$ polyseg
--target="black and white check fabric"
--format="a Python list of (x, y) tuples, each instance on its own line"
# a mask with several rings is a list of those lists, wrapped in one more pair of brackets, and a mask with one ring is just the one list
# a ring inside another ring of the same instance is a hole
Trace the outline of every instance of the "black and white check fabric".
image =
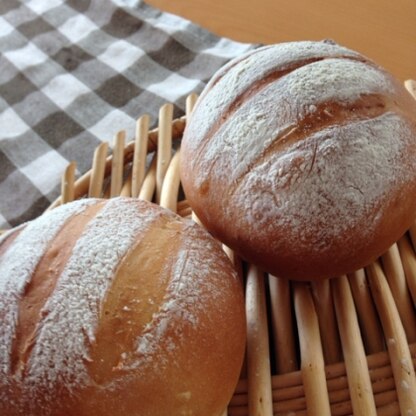
[(255, 47), (215, 36), (186, 20), (157, 10), (138, 0), (0, 0), (0, 228), (8, 228), (33, 218), (40, 214), (59, 193), (60, 178), (69, 161), (76, 160), (79, 175), (90, 168), (94, 148), (102, 141), (111, 141), (118, 130), (125, 129), (129, 138), (133, 138), (135, 121), (142, 114), (150, 114), (155, 124), (159, 108), (164, 102), (174, 102), (176, 116), (182, 115), (186, 96), (192, 92), (199, 92), (216, 70), (229, 60)]

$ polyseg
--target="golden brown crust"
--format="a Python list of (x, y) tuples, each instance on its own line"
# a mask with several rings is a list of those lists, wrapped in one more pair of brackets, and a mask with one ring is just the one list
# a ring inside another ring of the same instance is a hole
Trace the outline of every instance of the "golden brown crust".
[[(248, 58), (235, 65), (229, 64), (230, 70), (202, 96), (187, 126), (182, 144), (181, 177), (187, 199), (201, 221), (212, 234), (239, 253), (245, 259), (276, 275), (302, 280), (332, 277), (365, 266), (384, 251), (405, 232), (416, 215), (416, 103), (400, 83), (375, 64), (352, 52), (337, 53), (338, 46), (329, 47), (318, 42), (297, 42), (268, 48), (256, 54), (256, 59)], [(258, 91), (245, 89), (248, 84), (266, 86)], [(245, 77), (246, 72), (252, 74), (253, 82)], [(306, 54), (310, 57), (302, 61), (297, 58)]]
[[(145, 236), (138, 236), (138, 242), (120, 262), (111, 285), (103, 302), (100, 317), (100, 325), (95, 336), (95, 342), (91, 349), (90, 356), (91, 360), (88, 364), (88, 369), (95, 383), (100, 384), (107, 384), (113, 379), (115, 370), (122, 368), (123, 364), (121, 359), (123, 352), (134, 350), (138, 334), (142, 333), (145, 327), (152, 320), (152, 316), (157, 313), (165, 295), (169, 281), (169, 271), (163, 270), (168, 260), (176, 257), (177, 249), (172, 242), (178, 239), (180, 232), (180, 222), (171, 224), (171, 218), (164, 217), (157, 220), (146, 232)], [(117, 333), (117, 343), (113, 343), (114, 333)], [(112, 349), (108, 348), (108, 344), (112, 344)], [(157, 241), (157, 249), (154, 243)]]
[(42, 319), (41, 311), (43, 307), (53, 291), (60, 274), (61, 274), (76, 242), (80, 235), (91, 218), (95, 216), (103, 204), (92, 205), (86, 209), (83, 216), (79, 217), (75, 216), (69, 219), (50, 245), (37, 266), (30, 282), (26, 287), (24, 295), (20, 300), (18, 307), (16, 332), (11, 350), (11, 369), (12, 373), (21, 372), (25, 372), (25, 366), (35, 342), (39, 323)]
[[(29, 414), (81, 416), (148, 415), (220, 415), (231, 397), (238, 379), (245, 347), (245, 325), (242, 287), (232, 265), (218, 243), (202, 228), (152, 204), (141, 201), (121, 198), (91, 205), (80, 214), (71, 216), (48, 244), (18, 304), (19, 312), (18, 335), (14, 341), (11, 370), (0, 381), (0, 412), (8, 416)], [(128, 225), (121, 223), (121, 233), (112, 239), (130, 241), (130, 246), (123, 255), (120, 246), (106, 247), (120, 254), (106, 259), (92, 247), (90, 257), (85, 259), (87, 248), (78, 261), (74, 257), (81, 240), (93, 241), (97, 232), (106, 233), (106, 217), (110, 216), (112, 221), (119, 221), (114, 215), (125, 215), (127, 210), (137, 213), (139, 219), (132, 219)], [(54, 330), (43, 314), (54, 316), (54, 308), (60, 308), (58, 294), (61, 290), (70, 300), (76, 316), (83, 322), (79, 333), (78, 321), (54, 322)], [(83, 276), (75, 264), (85, 262), (91, 270), (84, 270), (90, 276), (95, 267), (113, 269), (108, 288), (93, 287), (95, 281)], [(63, 277), (69, 267), (74, 267), (70, 275), (76, 289), (68, 289)], [(69, 342), (62, 339), (63, 324), (75, 332), (68, 331)], [(50, 351), (52, 360), (43, 358), (45, 350)], [(83, 280), (89, 288), (86, 296), (81, 294), (84, 289)], [(66, 354), (63, 364), (58, 362), (61, 352)], [(99, 312), (90, 318), (82, 317), (92, 311)], [(5, 305), (0, 291), (0, 309)], [(1, 260), (7, 262), (6, 254)], [(27, 267), (22, 259), (22, 268)]]

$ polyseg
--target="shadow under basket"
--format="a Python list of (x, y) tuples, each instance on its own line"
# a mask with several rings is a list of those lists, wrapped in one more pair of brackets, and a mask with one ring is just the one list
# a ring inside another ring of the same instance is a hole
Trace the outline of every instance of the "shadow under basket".
[[(374, 263), (349, 275), (319, 282), (307, 283), (292, 282), (265, 274), (252, 265), (244, 263), (230, 251), (226, 250), (244, 281), (247, 321), (247, 344), (246, 355), (239, 383), (224, 415), (234, 416), (283, 415), (416, 415), (416, 379), (415, 372), (416, 350), (416, 224), (405, 235)], [(158, 128), (150, 131), (148, 115), (138, 119), (135, 140), (126, 144), (123, 130), (116, 134), (112, 155), (107, 157), (108, 145), (104, 142), (96, 149), (91, 170), (75, 182), (75, 162), (69, 165), (63, 177), (62, 194), (49, 208), (83, 197), (99, 197), (110, 198), (120, 195), (151, 200), (185, 217), (193, 215), (181, 189), (179, 173), (180, 142), (186, 122), (186, 116), (172, 121), (173, 105), (167, 104), (160, 109)], [(416, 97), (416, 82), (407, 80), (406, 87)], [(191, 94), (187, 101), (188, 116), (197, 97)]]

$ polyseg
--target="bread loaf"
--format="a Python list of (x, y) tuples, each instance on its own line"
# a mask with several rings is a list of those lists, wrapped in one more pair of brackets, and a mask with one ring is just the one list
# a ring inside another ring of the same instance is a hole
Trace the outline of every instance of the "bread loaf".
[(227, 405), (237, 383), (245, 345), (245, 322), (242, 289), (234, 269), (218, 243), (202, 228), (152, 204), (132, 199), (119, 198), (107, 201), (94, 199), (78, 201), (52, 210), (36, 220), (5, 235), (0, 241), (0, 412), (2, 416), (29, 415), (90, 416), (219, 415)]
[(293, 42), (259, 48), (229, 63), (214, 76), (201, 95), (187, 124), (182, 145), (181, 176), (187, 199), (201, 221), (210, 232), (239, 253), (245, 259), (276, 275), (300, 280), (332, 277), (363, 267), (378, 256), (403, 234), (416, 216), (416, 103), (400, 83), (373, 62), (358, 53), (329, 42)]

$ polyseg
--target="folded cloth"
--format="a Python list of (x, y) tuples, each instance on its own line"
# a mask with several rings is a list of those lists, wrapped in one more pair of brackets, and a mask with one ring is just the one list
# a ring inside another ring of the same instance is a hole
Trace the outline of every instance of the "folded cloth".
[(136, 118), (149, 113), (155, 125), (160, 105), (168, 101), (175, 104), (174, 116), (180, 116), (184, 111), (186, 96), (192, 92), (199, 92), (217, 69), (231, 59), (257, 46), (240, 43), (216, 36), (186, 20), (157, 10), (141, 1), (124, 0), (31, 0), (27, 1), (0, 0), (0, 229), (13, 226), (38, 216), (59, 194), (61, 176), (69, 161), (76, 160), (79, 176), (90, 168), (94, 150), (101, 141), (111, 141), (118, 130), (126, 130), (128, 138), (133, 138)]

